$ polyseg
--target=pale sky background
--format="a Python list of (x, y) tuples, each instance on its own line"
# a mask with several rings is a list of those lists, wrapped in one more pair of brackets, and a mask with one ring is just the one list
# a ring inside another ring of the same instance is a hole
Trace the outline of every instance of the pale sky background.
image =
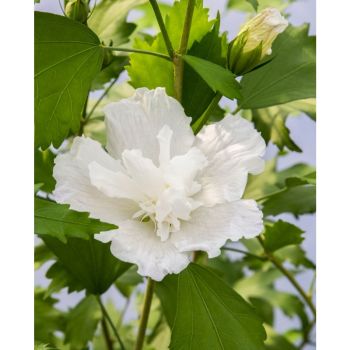
[[(304, 162), (315, 165), (316, 159), (316, 136), (315, 123), (308, 117), (303, 114), (297, 117), (292, 117), (288, 118), (287, 125), (291, 132), (291, 137), (303, 151), (301, 154), (292, 152), (279, 161), (278, 167), (282, 169), (297, 163)], [(245, 19), (245, 14), (235, 11), (224, 11), (227, 0), (204, 0), (204, 5), (210, 9), (210, 16), (215, 17), (218, 10), (221, 12), (221, 30), (229, 32), (229, 39), (234, 38)], [(310, 34), (315, 34), (316, 28), (316, 0), (300, 0), (288, 7), (287, 12), (291, 16), (287, 19), (294, 25), (300, 25), (303, 23), (310, 23)], [(315, 262), (316, 255), (315, 238), (315, 215), (303, 215), (297, 221), (292, 215), (286, 214), (282, 214), (281, 218), (297, 225), (305, 231), (305, 240), (302, 245), (308, 253), (308, 257)], [(74, 305), (84, 296), (83, 292), (67, 294), (66, 289), (58, 295), (60, 300), (58, 306), (65, 310)], [(298, 320), (286, 318), (281, 312), (277, 311), (275, 321), (277, 330), (282, 331), (298, 325)], [(57, 1), (51, 0), (41, 0), (41, 3), (35, 6), (36, 10), (57, 13), (61, 14), (61, 10)], [(47, 286), (49, 281), (45, 278), (45, 272), (51, 263), (47, 263), (36, 273), (35, 280), (36, 285)], [(116, 305), (122, 307), (124, 303), (123, 297), (115, 290), (110, 290), (105, 294), (104, 299), (112, 298)], [(311, 273), (307, 272), (297, 277), (302, 286), (307, 290), (310, 284), (312, 277)], [(277, 282), (277, 288), (294, 293), (294, 289), (287, 280), (282, 279)], [(277, 152), (277, 148), (270, 144), (265, 158), (270, 158)], [(134, 318), (136, 314), (135, 310), (129, 309), (128, 314), (129, 318)], [(231, 101), (225, 100), (220, 103), (224, 105), (230, 104)], [(311, 350), (315, 348), (311, 346), (303, 348), (306, 350)], [(171, 0), (162, 2), (172, 3)]]

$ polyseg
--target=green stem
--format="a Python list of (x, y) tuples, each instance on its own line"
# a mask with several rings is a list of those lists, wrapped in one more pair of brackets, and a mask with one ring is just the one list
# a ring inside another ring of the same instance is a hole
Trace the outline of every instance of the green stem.
[(117, 82), (118, 78), (114, 78), (116, 79), (113, 79), (109, 86), (106, 88), (104, 92), (99, 98), (89, 112), (84, 120), (84, 124), (86, 124), (88, 120), (89, 120), (93, 113), (96, 109), (97, 107), (103, 99), (108, 93), (110, 90), (114, 85)]
[(316, 272), (315, 272), (312, 279), (308, 292), (308, 296), (311, 298), (312, 298), (314, 291), (316, 280)]
[(82, 115), (80, 122), (80, 126), (78, 134), (80, 136), (82, 136), (84, 130), (84, 126), (86, 122), (87, 107), (88, 103), (89, 96), (89, 92), (88, 92), (84, 105)]
[(99, 295), (96, 296), (96, 297), (99, 304), (104, 317), (105, 317), (108, 322), (110, 325), (119, 343), (121, 350), (126, 350), (121, 338), (115, 326), (106, 309), (103, 304)]
[(245, 255), (248, 256), (264, 261), (268, 259), (265, 257), (259, 256), (246, 251), (235, 248), (227, 247), (223, 246), (225, 247), (220, 248), (223, 250), (237, 252)]
[(197, 134), (202, 128), (206, 123), (211, 115), (213, 111), (217, 106), (222, 96), (221, 94), (217, 93), (216, 94), (207, 108), (201, 116), (197, 120), (192, 126), (192, 127), (194, 134)]
[(189, 38), (192, 21), (196, 0), (188, 0), (188, 4), (181, 38), (180, 46), (177, 52), (173, 57), (174, 69), (174, 83), (175, 97), (180, 103), (182, 99), (183, 76), (184, 72), (184, 62), (181, 56), (186, 54)]
[(155, 282), (150, 278), (148, 278), (143, 309), (141, 317), (140, 322), (137, 338), (135, 348), (135, 350), (142, 350), (143, 345), (147, 326), (148, 319), (149, 317), (152, 300), (154, 289)]
[(107, 349), (109, 350), (113, 350), (113, 341), (111, 340), (105, 316), (103, 314), (103, 317), (101, 321), (103, 334), (105, 339)]
[(156, 0), (149, 0), (154, 12), (160, 29), (170, 58), (173, 58), (174, 54), (174, 50), (167, 31), (161, 13), (160, 9)]
[(168, 56), (164, 54), (156, 52), (144, 50), (128, 48), (124, 48), (114, 47), (103, 46), (103, 48), (108, 50), (122, 52), (126, 52), (143, 54), (150, 55), (162, 58), (171, 62), (172, 61), (171, 57)]
[(307, 294), (300, 285), (294, 277), (283, 265), (275, 256), (266, 249), (263, 239), (259, 235), (257, 238), (259, 242), (263, 248), (268, 259), (276, 268), (280, 270), (291, 283), (299, 293), (306, 303), (310, 308), (314, 316), (315, 318), (316, 316), (316, 309), (312, 301), (312, 298), (307, 295)]
[(302, 350), (306, 345), (311, 343), (309, 338), (310, 336), (310, 334), (314, 327), (316, 323), (316, 319), (313, 319), (312, 322), (310, 322), (305, 332), (304, 337), (304, 338), (301, 344), (299, 345), (298, 350)]

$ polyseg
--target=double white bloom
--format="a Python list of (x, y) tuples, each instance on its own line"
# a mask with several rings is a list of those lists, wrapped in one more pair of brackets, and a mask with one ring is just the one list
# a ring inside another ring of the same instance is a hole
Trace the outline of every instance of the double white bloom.
[(236, 241), (243, 237), (252, 238), (262, 231), (262, 214), (254, 200), (241, 200), (246, 185), (248, 173), (257, 174), (263, 170), (264, 164), (262, 157), (265, 150), (265, 144), (261, 136), (247, 120), (229, 115), (220, 122), (204, 127), (198, 135), (194, 136), (190, 124), (191, 119), (186, 116), (182, 107), (175, 99), (168, 97), (162, 87), (154, 90), (138, 89), (133, 97), (106, 106), (107, 153), (97, 141), (83, 137), (76, 137), (70, 151), (57, 157), (53, 173), (57, 183), (54, 195), (57, 202), (70, 204), (73, 210), (89, 212), (91, 217), (117, 225), (118, 229), (99, 233), (94, 237), (104, 243), (111, 242), (111, 253), (121, 260), (138, 265), (138, 273), (158, 281), (170, 273), (178, 273), (190, 263), (192, 252), (199, 250), (207, 252), (210, 258), (218, 256), (221, 248), (228, 239)]

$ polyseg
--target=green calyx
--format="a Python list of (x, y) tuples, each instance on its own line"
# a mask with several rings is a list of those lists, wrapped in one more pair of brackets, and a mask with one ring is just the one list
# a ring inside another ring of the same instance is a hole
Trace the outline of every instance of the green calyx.
[(235, 75), (239, 76), (244, 74), (250, 71), (254, 68), (261, 62), (262, 58), (262, 42), (255, 48), (247, 52), (244, 52), (244, 48), (246, 44), (248, 37), (248, 31), (246, 31), (240, 35), (233, 40), (229, 45), (227, 57), (227, 63), (229, 68)]
[(67, 17), (71, 19), (85, 24), (87, 21), (90, 10), (88, 3), (84, 0), (69, 0), (66, 4), (65, 9), (65, 13)]

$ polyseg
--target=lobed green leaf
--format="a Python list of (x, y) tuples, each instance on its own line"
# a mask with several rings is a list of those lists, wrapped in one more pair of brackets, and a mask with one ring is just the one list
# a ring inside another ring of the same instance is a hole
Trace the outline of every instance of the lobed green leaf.
[(77, 133), (80, 127), (80, 121), (85, 103), (92, 81), (101, 68), (103, 56), (103, 51), (98, 37), (86, 26), (63, 16), (40, 12), (35, 12), (35, 33), (34, 37), (35, 47), (35, 145), (46, 149), (51, 143), (57, 148), (70, 132)]

